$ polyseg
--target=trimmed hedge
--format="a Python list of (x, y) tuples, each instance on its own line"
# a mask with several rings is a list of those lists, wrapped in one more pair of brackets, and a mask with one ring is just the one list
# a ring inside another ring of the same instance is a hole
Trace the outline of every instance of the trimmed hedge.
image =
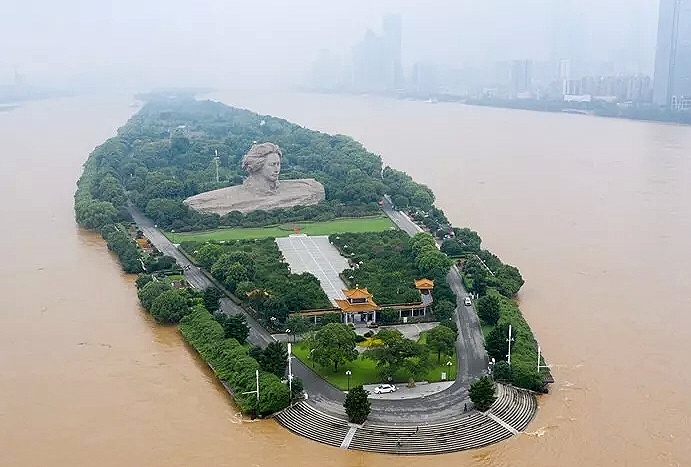
[(242, 394), (256, 389), (256, 380), (255, 371), (260, 369), (258, 362), (247, 354), (247, 350), (234, 339), (225, 339), (223, 328), (209, 313), (202, 305), (196, 305), (192, 313), (186, 316), (180, 321), (179, 328), (181, 333), (187, 342), (192, 345), (213, 370), (217, 377), (229, 387), (242, 412), (265, 416), (281, 410), (288, 406), (290, 402), (290, 395), (288, 387), (275, 375), (260, 370), (259, 383), (259, 402), (254, 394)]

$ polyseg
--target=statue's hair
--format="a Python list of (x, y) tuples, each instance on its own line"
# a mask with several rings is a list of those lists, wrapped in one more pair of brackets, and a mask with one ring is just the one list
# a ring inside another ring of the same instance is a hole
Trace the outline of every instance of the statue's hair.
[(279, 156), (279, 159), (282, 158), (282, 153), (280, 149), (275, 143), (266, 142), (265, 143), (253, 144), (247, 154), (243, 157), (242, 164), (243, 169), (246, 173), (251, 174), (259, 172), (264, 164), (266, 159), (270, 154), (275, 153)]

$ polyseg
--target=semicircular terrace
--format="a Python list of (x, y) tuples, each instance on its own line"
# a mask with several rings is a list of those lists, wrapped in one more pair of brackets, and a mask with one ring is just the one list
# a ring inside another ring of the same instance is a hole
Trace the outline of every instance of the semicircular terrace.
[(537, 401), (534, 393), (498, 383), (497, 388), (497, 399), (488, 412), (470, 411), (466, 413), (459, 409), (461, 415), (432, 423), (383, 424), (379, 422), (366, 422), (362, 425), (355, 425), (348, 422), (344, 414), (338, 415), (320, 410), (308, 401), (303, 401), (292, 406), (275, 415), (275, 419), (283, 426), (296, 434), (321, 443), (341, 448), (392, 454), (420, 455), (445, 453), (477, 448), (498, 442), (520, 433), (527, 427), (537, 411)]

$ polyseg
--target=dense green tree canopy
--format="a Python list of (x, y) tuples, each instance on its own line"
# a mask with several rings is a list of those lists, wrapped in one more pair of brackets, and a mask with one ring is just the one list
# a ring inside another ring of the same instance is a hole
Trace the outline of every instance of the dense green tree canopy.
[(496, 399), (494, 382), (488, 376), (483, 376), (471, 384), (469, 391), (469, 396), (476, 409), (483, 412), (489, 409)]
[(500, 317), (500, 303), (498, 298), (491, 293), (480, 298), (477, 302), (477, 312), (479, 317), (485, 324), (494, 325), (497, 323)]
[(224, 331), (225, 338), (232, 338), (236, 340), (241, 344), (244, 344), (249, 335), (250, 329), (247, 324), (246, 318), (244, 314), (239, 313), (231, 315), (223, 313), (216, 313), (214, 317), (221, 325)]
[(190, 313), (190, 309), (185, 298), (180, 291), (172, 289), (161, 293), (153, 302), (150, 309), (151, 314), (159, 323), (177, 323), (186, 315)]
[(439, 363), (442, 353), (449, 355), (453, 354), (456, 341), (456, 333), (448, 327), (442, 326), (437, 326), (426, 333), (426, 346), (432, 351), (437, 353), (438, 361)]
[(333, 365), (334, 371), (338, 371), (338, 366), (348, 361), (354, 360), (359, 355), (355, 349), (357, 336), (353, 329), (344, 324), (333, 323), (326, 325), (314, 334), (312, 343), (314, 347), (313, 356), (314, 361), (322, 366)]
[(144, 285), (138, 292), (138, 296), (142, 305), (146, 309), (144, 310), (150, 311), (152, 305), (155, 299), (160, 295), (165, 292), (170, 290), (170, 286), (166, 283), (162, 281), (153, 281)]
[[(393, 377), (400, 368), (407, 367), (413, 372), (417, 372), (418, 368), (416, 367), (423, 355), (423, 349), (418, 343), (410, 339), (404, 337), (400, 331), (386, 328), (380, 331), (376, 334), (376, 338), (382, 342), (382, 345), (373, 348), (367, 351), (367, 355), (377, 362), (377, 366), (383, 379)], [(418, 362), (412, 359), (418, 357)]]
[(286, 344), (279, 342), (270, 342), (262, 352), (259, 362), (263, 370), (274, 374), (281, 378), (285, 377), (288, 364), (288, 353)]
[(352, 423), (361, 424), (365, 422), (371, 411), (371, 404), (368, 398), (368, 391), (365, 390), (361, 384), (351, 389), (346, 396), (344, 403), (344, 407), (349, 421)]

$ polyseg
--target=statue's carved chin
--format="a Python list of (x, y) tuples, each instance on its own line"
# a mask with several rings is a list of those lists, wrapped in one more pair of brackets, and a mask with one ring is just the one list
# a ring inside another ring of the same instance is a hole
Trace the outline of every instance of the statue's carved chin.
[(197, 211), (222, 215), (232, 211), (238, 211), (244, 213), (260, 210), (267, 210), (304, 205), (314, 205), (325, 199), (325, 192), (322, 184), (313, 179), (304, 179), (273, 181), (266, 179), (259, 180), (255, 177), (249, 177), (243, 184), (202, 193), (186, 199), (184, 203), (192, 209)]

